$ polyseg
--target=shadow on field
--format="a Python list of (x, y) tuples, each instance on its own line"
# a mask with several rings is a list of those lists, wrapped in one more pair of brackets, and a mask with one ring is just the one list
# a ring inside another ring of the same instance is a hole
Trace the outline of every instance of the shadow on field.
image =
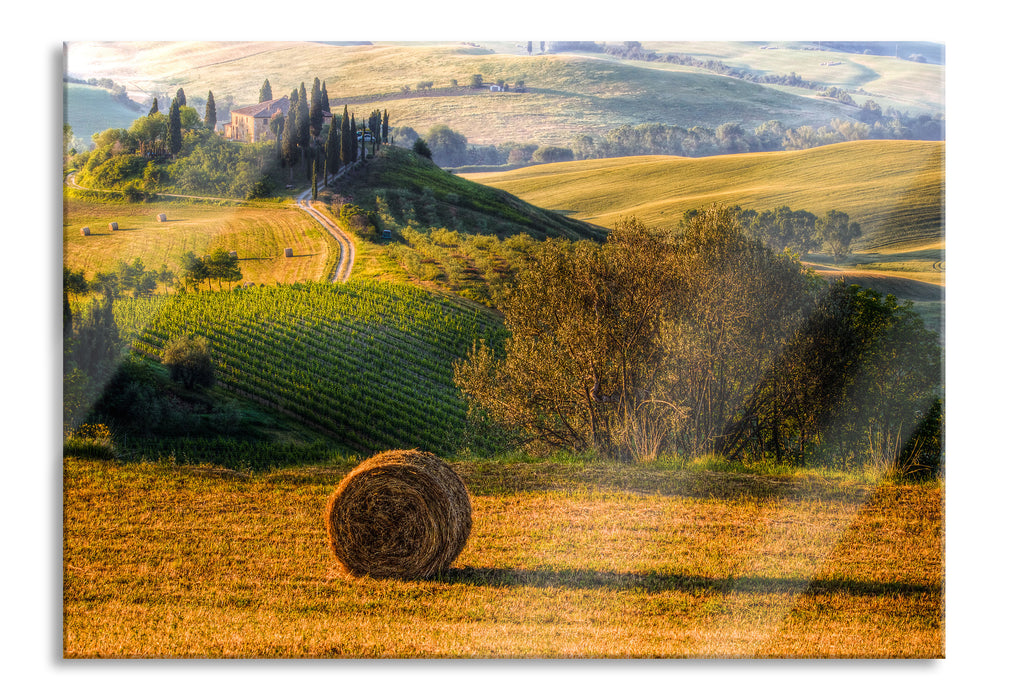
[(879, 597), (940, 595), (944, 592), (941, 586), (927, 585), (898, 581), (873, 581), (850, 579), (812, 580), (763, 576), (719, 578), (668, 573), (638, 573), (588, 570), (584, 569), (528, 569), (485, 567), (463, 567), (447, 571), (438, 580), (448, 583), (498, 587), (520, 587), (623, 590), (651, 593), (675, 591), (693, 594), (715, 594), (744, 593), (757, 595), (774, 593), (824, 595), (839, 594), (862, 597)]

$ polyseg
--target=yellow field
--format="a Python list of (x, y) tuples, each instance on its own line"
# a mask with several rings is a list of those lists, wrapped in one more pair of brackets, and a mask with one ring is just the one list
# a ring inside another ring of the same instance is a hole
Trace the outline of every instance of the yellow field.
[(467, 546), (448, 573), (437, 580), (417, 582), (341, 578), (327, 544), (323, 513), (326, 499), (346, 470), (296, 470), (251, 477), (226, 470), (68, 460), (64, 461), (63, 652), (66, 657), (725, 657), (942, 657), (945, 653), (944, 590), (944, 497), (942, 484), (896, 485), (865, 477), (765, 476), (639, 465), (454, 463), (473, 498), (473, 529)]
[[(96, 204), (67, 199), (64, 204), (63, 237), (64, 264), (72, 269), (83, 269), (89, 279), (95, 272), (112, 270), (119, 260), (130, 262), (139, 257), (147, 269), (160, 269), (162, 263), (177, 272), (180, 257), (189, 250), (200, 256), (217, 248), (237, 252), (244, 282), (272, 284), (277, 282), (324, 281), (328, 261), (340, 255), (337, 244), (313, 219), (293, 206), (277, 205), (253, 206), (220, 206), (171, 202), (155, 204)], [(286, 259), (283, 251), (290, 246), (295, 256)], [(109, 222), (118, 222), (119, 231), (109, 231)], [(92, 236), (82, 236), (80, 229), (89, 226)], [(158, 222), (156, 218), (159, 213), (167, 214), (167, 222)]]
[(859, 223), (868, 242), (898, 249), (944, 246), (943, 206), (945, 145), (940, 142), (866, 141), (844, 143), (803, 151), (772, 152), (695, 158), (667, 156), (645, 156), (546, 164), (504, 172), (466, 174), (469, 179), (506, 190), (535, 205), (549, 209), (564, 210), (567, 215), (611, 228), (619, 219), (633, 216), (652, 226), (675, 226), (685, 211), (717, 203), (764, 211), (785, 205), (821, 216), (831, 209), (843, 210)]

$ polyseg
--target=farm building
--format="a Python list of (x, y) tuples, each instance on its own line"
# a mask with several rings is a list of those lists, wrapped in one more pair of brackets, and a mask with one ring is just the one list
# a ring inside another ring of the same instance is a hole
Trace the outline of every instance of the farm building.
[[(231, 122), (224, 125), (224, 137), (234, 141), (242, 141), (250, 143), (256, 143), (276, 138), (269, 128), (270, 120), (279, 113), (286, 117), (290, 109), (290, 98), (285, 96), (280, 98), (263, 102), (258, 104), (231, 110)], [(332, 116), (330, 112), (324, 109), (323, 114), (323, 123), (327, 124), (331, 122)]]
[(225, 125), (224, 133), (225, 137), (231, 140), (254, 143), (275, 138), (269, 127), (270, 120), (278, 113), (286, 116), (290, 109), (290, 100), (287, 96), (254, 105), (231, 110), (231, 122)]

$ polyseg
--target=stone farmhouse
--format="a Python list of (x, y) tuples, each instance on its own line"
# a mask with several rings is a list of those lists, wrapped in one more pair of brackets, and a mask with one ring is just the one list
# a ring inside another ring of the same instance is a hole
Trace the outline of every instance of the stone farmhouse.
[(227, 139), (252, 143), (257, 143), (266, 140), (272, 140), (274, 136), (269, 127), (270, 121), (278, 112), (286, 117), (290, 109), (290, 98), (285, 96), (280, 98), (271, 100), (254, 105), (231, 110), (231, 123), (225, 124), (224, 135)]
[[(289, 97), (285, 96), (280, 98), (262, 102), (258, 104), (231, 110), (231, 122), (224, 125), (224, 137), (234, 141), (242, 141), (250, 143), (257, 143), (275, 138), (269, 127), (270, 122), (275, 115), (279, 113), (286, 118), (290, 110), (291, 105)], [(331, 123), (332, 115), (328, 110), (323, 111), (323, 124)]]

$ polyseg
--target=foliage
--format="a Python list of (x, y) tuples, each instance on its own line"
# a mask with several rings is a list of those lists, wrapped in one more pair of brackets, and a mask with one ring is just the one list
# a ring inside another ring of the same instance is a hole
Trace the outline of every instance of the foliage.
[(414, 141), (412, 148), (413, 152), (420, 156), (428, 159), (432, 159), (432, 152), (424, 139), (419, 138)]
[(439, 165), (453, 167), (465, 164), (466, 160), (467, 141), (466, 137), (443, 124), (436, 124), (430, 128), (425, 137), (424, 141), (430, 150), (431, 158)]
[(67, 435), (64, 440), (63, 453), (65, 457), (75, 457), (83, 459), (109, 460), (117, 458), (117, 450), (112, 433), (107, 425), (100, 423), (87, 423), (79, 426)]
[(714, 208), (687, 222), (682, 232), (652, 231), (631, 220), (616, 227), (604, 245), (546, 243), (533, 251), (533, 259), (501, 303), (510, 334), (502, 357), (485, 347), (477, 347), (466, 362), (456, 364), (457, 383), (474, 402), (503, 424), (523, 429), (539, 444), (624, 458), (651, 458), (673, 447), (691, 455), (711, 450), (723, 425), (776, 350), (779, 341), (791, 326), (807, 280), (794, 261), (776, 256), (744, 235), (730, 212)]
[(183, 335), (178, 337), (169, 344), (164, 351), (163, 364), (170, 369), (171, 380), (181, 382), (186, 389), (193, 389), (197, 387), (209, 387), (213, 385), (215, 380), (213, 363), (211, 359), (208, 341), (205, 337)]

